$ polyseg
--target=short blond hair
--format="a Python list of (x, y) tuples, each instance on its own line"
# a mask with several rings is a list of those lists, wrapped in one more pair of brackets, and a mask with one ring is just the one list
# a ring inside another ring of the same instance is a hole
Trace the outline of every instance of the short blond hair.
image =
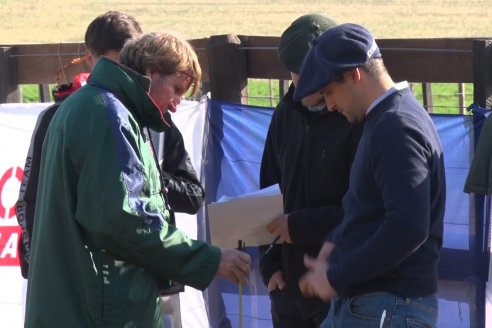
[(190, 85), (191, 91), (191, 95), (195, 95), (199, 89), (202, 73), (198, 58), (193, 48), (187, 41), (169, 33), (145, 33), (138, 37), (127, 41), (120, 53), (120, 63), (130, 68), (143, 75), (145, 75), (147, 68), (165, 75), (179, 73), (184, 74), (190, 77), (192, 81)]

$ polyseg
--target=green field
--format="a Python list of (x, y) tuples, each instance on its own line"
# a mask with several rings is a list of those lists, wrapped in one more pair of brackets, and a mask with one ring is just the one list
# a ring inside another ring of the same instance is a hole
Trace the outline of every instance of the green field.
[(120, 10), (133, 15), (141, 24), (145, 31), (171, 30), (180, 33), (188, 38), (198, 38), (221, 34), (267, 35), (278, 36), (288, 26), (290, 22), (302, 14), (310, 12), (322, 12), (341, 22), (353, 22), (367, 26), (377, 38), (422, 38), (445, 37), (492, 37), (491, 0), (316, 0), (302, 1), (294, 0), (274, 0), (270, 1), (248, 0), (220, 0), (141, 1), (93, 0), (0, 0), (0, 44), (73, 42), (82, 41), (86, 26), (94, 17), (108, 10)]

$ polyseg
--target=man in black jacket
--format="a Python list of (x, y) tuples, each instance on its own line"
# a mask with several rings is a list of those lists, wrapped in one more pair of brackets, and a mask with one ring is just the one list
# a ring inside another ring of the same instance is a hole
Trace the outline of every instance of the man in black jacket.
[(414, 97), (406, 82), (394, 83), (384, 65), (380, 51), (372, 34), (362, 26), (354, 24), (342, 24), (324, 33), (305, 58), (294, 99), (301, 99), (314, 93), (323, 93), (328, 110), (343, 113), (349, 121), (363, 123), (363, 133), (351, 168), (349, 189), (343, 199), (343, 219), (328, 238), (316, 259), (307, 257), (305, 262), (310, 271), (300, 281), (299, 285), (305, 295), (318, 297), (326, 301), (332, 300), (329, 316), (321, 327), (405, 327), (410, 326), (435, 327), (437, 322), (438, 304), (436, 293), (438, 285), (438, 262), (443, 239), (443, 222), (445, 203), (445, 177), (443, 153), (438, 134), (429, 115)]
[(335, 25), (334, 21), (322, 14), (310, 14), (299, 17), (282, 34), (279, 47), (279, 60), (291, 73), (293, 83), (275, 110), (267, 135), (260, 172), (260, 184), (262, 188), (279, 183), (284, 202), (284, 214), (272, 222), (268, 227), (273, 239), (279, 235), (284, 242), (268, 250), (267, 246), (260, 248), (260, 269), (263, 280), (270, 293), (272, 319), (275, 327), (318, 327), (328, 312), (329, 305), (319, 300), (305, 297), (299, 292), (298, 281), (306, 270), (303, 263), (304, 253), (316, 256), (326, 236), (341, 220), (341, 200), (348, 186), (349, 170), (353, 155), (357, 146), (359, 131), (357, 127), (350, 125), (342, 114), (327, 111), (321, 95), (315, 95), (308, 100), (305, 107), (300, 101), (294, 101), (293, 96), (302, 60), (316, 38), (323, 32)]

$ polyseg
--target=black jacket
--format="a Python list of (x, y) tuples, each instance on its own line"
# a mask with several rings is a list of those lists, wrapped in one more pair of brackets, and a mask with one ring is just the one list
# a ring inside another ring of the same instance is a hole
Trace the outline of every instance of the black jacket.
[(32, 231), (34, 220), (34, 215), (41, 160), (41, 153), (43, 144), (49, 124), (61, 103), (57, 102), (42, 111), (38, 116), (34, 130), (31, 138), (31, 142), (25, 162), (23, 179), (21, 183), (18, 201), (16, 204), (16, 215), (18, 223), (22, 230), (22, 234), (18, 244), (18, 248), (20, 260), (21, 272), (22, 276), (27, 280), (28, 273), (32, 235)]
[(279, 183), (284, 202), (284, 213), (288, 214), (288, 223), (292, 244), (277, 245), (265, 255), (265, 247), (261, 247), (260, 270), (265, 286), (274, 272), (281, 269), (287, 284), (288, 292), (299, 296), (298, 281), (306, 270), (302, 260), (305, 254), (316, 256), (323, 242), (327, 236), (340, 221), (342, 215), (341, 208), (342, 198), (348, 187), (349, 171), (360, 133), (360, 128), (349, 123), (343, 115), (325, 110), (313, 114), (299, 102), (292, 101), (294, 88), (292, 85), (275, 110), (269, 129), (263, 155), (260, 173), (260, 188)]
[(167, 190), (167, 195), (172, 212), (180, 212), (190, 214), (196, 214), (203, 204), (204, 198), (204, 191), (197, 177), (188, 154), (184, 146), (183, 138), (179, 130), (172, 121), (169, 113), (165, 113), (166, 120), (171, 123), (171, 127), (169, 131), (164, 134), (163, 160), (160, 164), (165, 186)]

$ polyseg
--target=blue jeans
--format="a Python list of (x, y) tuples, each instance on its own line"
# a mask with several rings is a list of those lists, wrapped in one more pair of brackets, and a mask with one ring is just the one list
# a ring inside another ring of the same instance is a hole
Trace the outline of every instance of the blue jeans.
[[(336, 298), (332, 300), (330, 310), (328, 315), (319, 328), (377, 328), (382, 327), (387, 328), (411, 328), (415, 327), (424, 328), (435, 328), (437, 323), (438, 309), (438, 303), (436, 295), (426, 297), (402, 298), (388, 293), (378, 292), (340, 299)], [(381, 326), (381, 321), (383, 321), (383, 325)]]

